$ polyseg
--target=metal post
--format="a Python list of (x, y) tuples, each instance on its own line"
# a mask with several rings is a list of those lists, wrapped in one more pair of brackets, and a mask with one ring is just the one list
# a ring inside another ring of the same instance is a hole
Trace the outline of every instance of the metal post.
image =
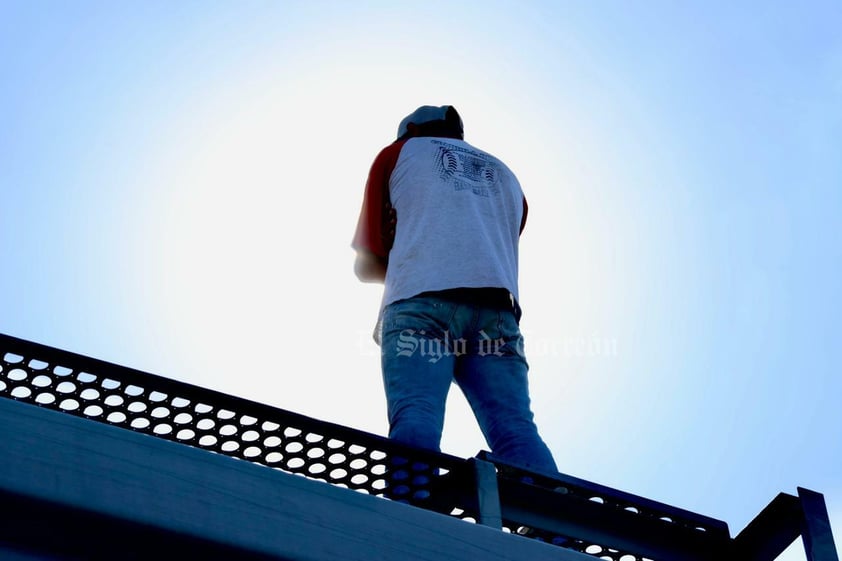
[(801, 532), (806, 554), (808, 561), (839, 561), (832, 534), (827, 508), (822, 494), (799, 487), (798, 494), (800, 499), (802, 514), (802, 525)]
[(492, 463), (475, 458), (471, 460), (474, 466), (474, 471), (476, 482), (477, 499), (479, 518), (478, 523), (487, 526), (502, 530), (502, 516), (499, 493), (497, 483), (497, 475), (495, 467)]

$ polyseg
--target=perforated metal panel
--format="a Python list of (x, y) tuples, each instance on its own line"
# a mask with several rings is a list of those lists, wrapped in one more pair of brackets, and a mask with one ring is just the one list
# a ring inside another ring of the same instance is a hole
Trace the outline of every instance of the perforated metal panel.
[(384, 438), (198, 387), (81, 356), (19, 342), (12, 351), (0, 348), (0, 395), (5, 397), (208, 450), (362, 492), (418, 504), (429, 498), (434, 482), (465, 461), (455, 457), (403, 448)]
[[(203, 449), (368, 494), (399, 500), (472, 522), (479, 520), (476, 490), (470, 462), (453, 456), (408, 448), (386, 438), (188, 384), (0, 334), (0, 396)], [(611, 540), (594, 539), (586, 526), (567, 533), (558, 528), (578, 528), (563, 521), (589, 512), (592, 520), (614, 520), (616, 512), (622, 512), (633, 526), (636, 520), (663, 524), (666, 532), (677, 527), (704, 542), (706, 533), (720, 541), (726, 525), (674, 509), (571, 478), (544, 477), (497, 462), (491, 457), (485, 458), (496, 465), (504, 531), (614, 561), (665, 561), (669, 558), (648, 554), (646, 549), (610, 547)], [(707, 559), (693, 556), (668, 559)], [(577, 512), (561, 512), (573, 508)]]
[(528, 471), (512, 465), (486, 452), (481, 452), (477, 458), (495, 464), (502, 511), (503, 530), (611, 561), (719, 560), (730, 547), (730, 533), (725, 522), (564, 474), (543, 474)]

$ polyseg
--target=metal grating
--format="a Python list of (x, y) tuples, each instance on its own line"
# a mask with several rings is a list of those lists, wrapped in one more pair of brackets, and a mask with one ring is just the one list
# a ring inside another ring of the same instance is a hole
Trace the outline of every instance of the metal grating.
[(610, 561), (664, 561), (676, 559), (718, 559), (729, 546), (730, 534), (725, 522), (563, 474), (541, 474), (520, 469), (486, 453), (480, 453), (479, 458), (495, 464), (502, 507), (504, 530)]
[(0, 396), (215, 452), (357, 491), (425, 506), (437, 481), (466, 462), (459, 458), (407, 448), (381, 437), (165, 378), (0, 335)]
[[(472, 522), (479, 521), (476, 485), (470, 460), (406, 447), (386, 438), (188, 384), (0, 334), (0, 396), (195, 447), (368, 494), (405, 502)], [(571, 532), (564, 518), (574, 519), (590, 509), (594, 526), (610, 520), (617, 510), (631, 517), (622, 523), (645, 519), (648, 528), (654, 522), (709, 537), (727, 535), (726, 524), (651, 501), (562, 475), (542, 475), (509, 466), (482, 452), (478, 458), (495, 464), (500, 495), (502, 530), (613, 561), (661, 561), (668, 558), (650, 554), (646, 548), (619, 547), (612, 534), (603, 532), (595, 538), (579, 524)], [(674, 559), (708, 559), (694, 556)]]

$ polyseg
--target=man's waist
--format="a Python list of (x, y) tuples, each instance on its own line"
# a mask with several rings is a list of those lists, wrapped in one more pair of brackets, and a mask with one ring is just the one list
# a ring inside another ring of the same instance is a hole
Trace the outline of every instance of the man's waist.
[(456, 288), (424, 292), (418, 296), (433, 296), (460, 303), (506, 309), (510, 309), (514, 307), (513, 297), (507, 289), (494, 287), (481, 287), (477, 288), (462, 287)]

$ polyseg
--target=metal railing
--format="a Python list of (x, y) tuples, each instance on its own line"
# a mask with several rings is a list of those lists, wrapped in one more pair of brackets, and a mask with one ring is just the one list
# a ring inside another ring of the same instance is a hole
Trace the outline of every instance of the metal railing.
[(773, 560), (800, 535), (804, 540), (809, 561), (838, 561), (822, 495), (799, 488), (799, 497), (781, 493), (743, 533), (732, 539), (725, 522), (569, 476), (529, 471), (509, 464), (485, 452), (468, 459), (411, 448), (373, 434), (96, 359), (0, 334), (0, 396), (180, 443), (359, 492), (400, 501), (612, 561), (708, 561), (724, 559)]

